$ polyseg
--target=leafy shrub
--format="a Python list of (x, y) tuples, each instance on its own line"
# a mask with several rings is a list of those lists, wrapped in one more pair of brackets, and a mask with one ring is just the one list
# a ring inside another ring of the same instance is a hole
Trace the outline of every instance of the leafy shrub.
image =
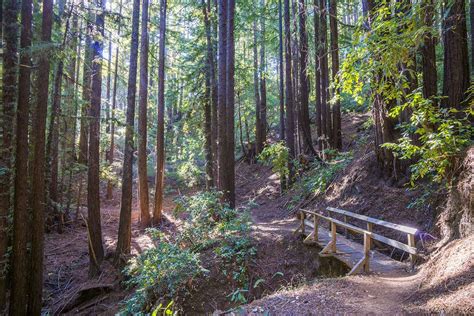
[(288, 164), (289, 160), (289, 153), (288, 149), (285, 145), (285, 142), (281, 141), (276, 143), (266, 146), (258, 156), (258, 160), (262, 162), (272, 166), (272, 170), (279, 175), (281, 179), (286, 178), (289, 174)]
[(352, 159), (352, 153), (348, 152), (344, 153), (338, 153), (333, 150), (326, 152), (328, 157), (334, 157), (325, 163), (315, 161), (310, 169), (303, 174), (299, 181), (295, 182), (294, 188), (297, 193), (293, 195), (292, 201), (290, 204), (290, 208), (303, 199), (311, 194), (318, 195), (324, 192), (339, 171), (346, 167)]
[(130, 263), (125, 272), (131, 278), (128, 283), (131, 285), (137, 285), (138, 287), (132, 298), (126, 302), (126, 306), (127, 312), (132, 313), (140, 311), (149, 311), (152, 307), (151, 300), (158, 298), (165, 293), (168, 298), (172, 298), (175, 293), (185, 287), (187, 282), (198, 275), (207, 272), (201, 265), (198, 254), (186, 249), (180, 247), (175, 243), (159, 240), (155, 247), (146, 251)]
[[(149, 230), (151, 236), (159, 242), (155, 247), (146, 251), (133, 261), (125, 270), (126, 275), (130, 277), (128, 284), (136, 287), (136, 292), (126, 303), (126, 311), (130, 313), (148, 312), (158, 303), (162, 304), (171, 300), (176, 294), (184, 292), (189, 281), (197, 277), (207, 277), (209, 271), (203, 268), (201, 261), (201, 255), (205, 250), (212, 249), (213, 253), (222, 260), (224, 266), (218, 269), (224, 276), (231, 275), (235, 289), (229, 294), (229, 298), (236, 302), (243, 302), (245, 298), (244, 294), (248, 289), (247, 263), (255, 254), (255, 249), (252, 245), (250, 237), (250, 218), (246, 210), (235, 210), (220, 202), (222, 193), (214, 191), (209, 191), (178, 199), (175, 215), (187, 215), (182, 229), (172, 241), (165, 240), (164, 235), (156, 230)], [(237, 291), (240, 295), (231, 295)]]
[[(455, 158), (460, 155), (464, 148), (471, 144), (474, 129), (470, 123), (473, 114), (472, 109), (467, 109), (465, 113), (452, 109), (446, 109), (435, 106), (431, 100), (424, 99), (420, 91), (410, 95), (408, 102), (394, 108), (389, 115), (396, 117), (407, 108), (411, 109), (412, 114), (409, 122), (401, 126), (402, 136), (397, 143), (386, 143), (383, 146), (392, 150), (402, 159), (416, 161), (410, 166), (411, 174), (411, 184), (415, 185), (416, 180), (426, 177), (430, 178), (437, 182), (441, 182), (445, 178), (450, 176), (449, 172), (452, 168)], [(412, 137), (413, 133), (418, 137)]]

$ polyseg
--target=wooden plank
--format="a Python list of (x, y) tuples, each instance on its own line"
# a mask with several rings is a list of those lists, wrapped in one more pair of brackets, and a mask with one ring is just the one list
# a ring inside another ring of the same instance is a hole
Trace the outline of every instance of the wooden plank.
[(381, 235), (376, 234), (372, 233), (371, 238), (372, 238), (381, 242), (387, 244), (391, 246), (405, 251), (416, 256), (417, 250), (416, 248), (397, 241), (392, 239), (390, 239)]
[(328, 211), (337, 213), (342, 215), (349, 216), (355, 218), (378, 225), (404, 232), (408, 234), (414, 234), (418, 231), (416, 230), (418, 229), (410, 227), (402, 225), (391, 223), (386, 221), (373, 218), (363, 215), (331, 207), (326, 208)]
[[(415, 255), (417, 252), (416, 248), (397, 241), (383, 236), (378, 234), (373, 233), (358, 227), (343, 222), (335, 219), (328, 218), (329, 221), (338, 225), (346, 228), (357, 233), (363, 234), (367, 233), (370, 234), (371, 238), (399, 249), (407, 252), (411, 254)], [(305, 220), (304, 222), (308, 227), (314, 228), (312, 221)]]

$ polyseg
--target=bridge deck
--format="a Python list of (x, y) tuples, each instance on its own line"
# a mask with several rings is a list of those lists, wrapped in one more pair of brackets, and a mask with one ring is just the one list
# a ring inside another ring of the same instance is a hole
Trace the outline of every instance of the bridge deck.
[[(370, 250), (370, 269), (371, 273), (387, 275), (392, 275), (409, 274), (409, 263), (404, 263), (393, 259), (375, 250)], [(337, 250), (337, 254), (321, 254), (321, 256), (333, 256), (348, 265), (351, 270), (364, 256), (364, 246), (361, 244), (354, 241), (350, 240), (343, 235), (338, 233), (336, 246)], [(317, 244), (323, 249), (331, 240), (331, 233), (325, 228), (319, 227), (318, 233), (319, 233)], [(308, 244), (315, 244), (311, 239), (304, 242)], [(306, 230), (306, 237), (311, 231)]]

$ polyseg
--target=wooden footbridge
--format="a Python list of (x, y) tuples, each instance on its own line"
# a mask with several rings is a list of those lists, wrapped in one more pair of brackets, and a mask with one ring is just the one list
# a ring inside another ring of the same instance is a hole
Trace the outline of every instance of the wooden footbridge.
[[(348, 265), (351, 270), (347, 275), (351, 275), (363, 272), (367, 273), (371, 271), (380, 274), (401, 274), (407, 272), (407, 264), (392, 258), (378, 251), (371, 250), (374, 242), (382, 243), (400, 250), (409, 254), (411, 264), (418, 251), (415, 246), (415, 236), (417, 229), (381, 220), (335, 208), (329, 207), (326, 209), (328, 216), (316, 212), (305, 210), (300, 210), (300, 224), (295, 232), (305, 235), (304, 243), (311, 244), (318, 244), (322, 249), (319, 256), (333, 256)], [(404, 243), (373, 232), (374, 226), (379, 226), (397, 231), (405, 235), (408, 243)], [(363, 236), (363, 244), (361, 244), (349, 239), (349, 233)], [(320, 226), (322, 221), (328, 222), (330, 229), (328, 230)], [(355, 221), (365, 224), (366, 228), (362, 228), (353, 223)], [(344, 235), (337, 232), (338, 227), (342, 228)], [(343, 218), (343, 220), (339, 220), (335, 217)]]

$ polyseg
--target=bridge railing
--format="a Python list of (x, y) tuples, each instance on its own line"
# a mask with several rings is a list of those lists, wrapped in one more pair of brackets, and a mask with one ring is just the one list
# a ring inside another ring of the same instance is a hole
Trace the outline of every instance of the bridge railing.
[[(330, 215), (328, 217), (316, 212), (305, 210), (301, 210), (300, 218), (301, 222), (296, 231), (301, 230), (304, 235), (306, 225), (312, 229), (311, 233), (306, 237), (305, 242), (309, 241), (318, 242), (320, 221), (322, 220), (327, 221), (330, 225), (331, 238), (329, 242), (319, 254), (326, 255), (335, 254), (337, 251), (336, 247), (337, 243), (337, 226), (341, 227), (348, 231), (354, 233), (363, 235), (364, 243), (363, 257), (352, 269), (348, 275), (354, 274), (360, 271), (369, 272), (369, 266), (370, 252), (372, 240), (376, 240), (383, 243), (404, 251), (410, 254), (412, 262), (417, 252), (415, 245), (415, 236), (417, 229), (402, 225), (396, 224), (336, 208), (329, 207), (326, 209)], [(403, 243), (398, 241), (373, 232), (373, 225), (377, 225), (407, 234), (407, 243)], [(350, 218), (357, 219), (367, 223), (366, 229), (348, 223)], [(339, 214), (344, 216), (344, 221), (333, 218), (333, 214)]]

